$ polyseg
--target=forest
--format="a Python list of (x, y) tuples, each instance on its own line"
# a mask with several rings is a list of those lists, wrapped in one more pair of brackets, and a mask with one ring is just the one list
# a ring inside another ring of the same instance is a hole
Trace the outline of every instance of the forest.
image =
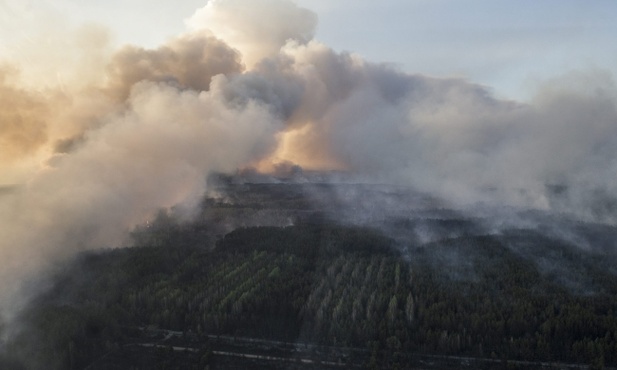
[[(415, 355), (456, 356), (492, 360), (487, 368), (524, 368), (542, 362), (585, 365), (594, 368), (617, 365), (617, 280), (612, 257), (587, 251), (523, 228), (495, 234), (462, 233), (419, 245), (403, 245), (379, 230), (359, 225), (345, 225), (326, 218), (308, 217), (289, 226), (241, 226), (219, 237), (202, 219), (182, 224), (163, 212), (151, 226), (134, 230), (134, 247), (85, 252), (51, 277), (52, 288), (34, 299), (18, 319), (17, 332), (10, 336), (0, 358), (2, 369), (96, 369), (113, 360), (117, 369), (177, 368), (195, 369), (224, 368), (213, 353), (212, 336), (236, 337), (357, 350), (354, 366), (369, 368), (406, 368), (414, 365)], [(144, 334), (158, 331), (181, 333), (175, 343), (192, 349), (179, 354), (170, 349), (144, 346)], [(567, 266), (569, 273), (562, 273), (559, 266)], [(453, 221), (434, 222), (452, 226)]]

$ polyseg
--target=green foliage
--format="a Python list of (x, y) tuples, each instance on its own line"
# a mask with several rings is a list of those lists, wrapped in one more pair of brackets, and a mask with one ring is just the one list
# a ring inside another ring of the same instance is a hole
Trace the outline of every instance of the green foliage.
[[(367, 364), (375, 369), (380, 364), (395, 367), (406, 363), (409, 353), (430, 353), (490, 357), (517, 360), (545, 360), (589, 363), (596, 367), (617, 364), (617, 297), (617, 279), (611, 274), (590, 271), (590, 276), (604, 287), (602, 291), (586, 295), (573, 294), (546, 276), (534, 265), (507, 246), (505, 238), (467, 236), (431, 244), (408, 252), (410, 260), (403, 260), (390, 239), (369, 229), (315, 223), (285, 228), (265, 227), (238, 229), (222, 238), (212, 250), (199, 248), (199, 235), (173, 236), (177, 226), (170, 226), (164, 237), (143, 235), (141, 241), (152, 246), (83, 254), (66, 273), (57, 276), (54, 289), (34, 302), (21, 318), (22, 330), (9, 344), (11, 355), (1, 361), (25, 364), (26, 368), (71, 369), (84, 368), (94, 360), (131, 342), (127, 329), (148, 326), (193, 333), (197, 336), (209, 334), (240, 336), (368, 348)], [(585, 263), (583, 257), (559, 246), (548, 246), (559, 253)], [(163, 356), (172, 368), (183, 362), (174, 353)], [(206, 351), (194, 361), (204, 367), (208, 365), (209, 355)]]

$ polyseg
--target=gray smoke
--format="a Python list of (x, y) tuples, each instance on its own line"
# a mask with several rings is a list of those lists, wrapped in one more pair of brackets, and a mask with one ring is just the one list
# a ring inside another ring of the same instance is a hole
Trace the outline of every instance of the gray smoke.
[[(312, 12), (282, 0), (231, 0), (211, 1), (188, 21), (190, 30), (152, 51), (131, 45), (112, 51), (100, 28), (67, 29), (61, 37), (70, 48), (37, 50), (54, 62), (30, 67), (26, 64), (3, 67), (0, 76), (0, 106), (9, 103), (0, 113), (0, 168), (7, 170), (3, 182), (22, 184), (0, 193), (0, 295), (4, 311), (17, 308), (15, 298), (23, 295), (22, 282), (82, 249), (121, 245), (129, 229), (154, 217), (158, 210), (181, 204), (189, 212), (204, 192), (207, 173), (253, 166), (274, 170), (290, 163), (314, 170), (340, 169), (366, 181), (405, 185), (460, 206), (484, 203), (567, 213), (584, 220), (615, 223), (617, 202), (617, 127), (616, 90), (612, 76), (600, 71), (575, 73), (549, 81), (529, 104), (496, 99), (488, 88), (460, 79), (443, 79), (407, 74), (387, 65), (368, 62), (351, 53), (339, 53), (312, 39), (317, 19)], [(56, 64), (59, 53), (69, 53), (75, 66), (92, 59), (91, 69), (77, 68), (73, 77), (67, 65), (51, 77), (46, 72)], [(29, 58), (36, 64), (45, 58)], [(34, 87), (39, 79), (44, 87)]]

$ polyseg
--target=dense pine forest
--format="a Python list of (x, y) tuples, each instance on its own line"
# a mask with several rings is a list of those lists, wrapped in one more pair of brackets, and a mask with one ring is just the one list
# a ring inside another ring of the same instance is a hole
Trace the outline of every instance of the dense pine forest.
[[(404, 368), (413, 366), (419, 355), (435, 356), (431, 368), (447, 368), (444, 361), (462, 358), (454, 367), (462, 367), (469, 358), (483, 359), (486, 368), (523, 368), (548, 363), (577, 364), (598, 368), (617, 365), (617, 277), (613, 255), (585, 249), (526, 228), (487, 233), (468, 219), (422, 218), (422, 227), (432, 226), (433, 235), (443, 235), (420, 243), (414, 238), (400, 239), (380, 229), (337, 221), (333, 215), (315, 210), (298, 185), (240, 185), (223, 197), (205, 199), (202, 214), (191, 222), (181, 222), (162, 210), (155, 222), (133, 230), (134, 247), (86, 252), (51, 276), (52, 288), (34, 299), (12, 327), (0, 365), (16, 369), (124, 369), (173, 368), (183, 369), (236, 368), (219, 360), (222, 356), (214, 338), (245, 338), (294, 344), (298, 348), (326, 348), (348, 354), (335, 356), (339, 367)], [(420, 221), (412, 218), (392, 220), (393, 229), (414, 229)]]

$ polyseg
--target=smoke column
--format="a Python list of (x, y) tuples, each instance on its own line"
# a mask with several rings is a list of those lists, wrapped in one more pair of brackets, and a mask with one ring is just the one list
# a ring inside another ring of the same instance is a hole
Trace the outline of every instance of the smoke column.
[[(189, 211), (204, 193), (207, 173), (251, 166), (267, 170), (287, 161), (315, 170), (344, 170), (370, 181), (409, 185), (460, 205), (486, 203), (566, 212), (584, 220), (614, 223), (617, 206), (617, 96), (613, 77), (602, 71), (574, 72), (547, 82), (530, 103), (499, 100), (486, 88), (461, 79), (443, 79), (407, 74), (385, 64), (371, 63), (351, 53), (339, 53), (313, 39), (316, 15), (284, 0), (213, 0), (187, 20), (187, 31), (155, 49), (133, 46), (113, 47), (106, 29), (90, 25), (73, 28), (54, 18), (49, 25), (42, 21), (32, 36), (2, 45), (7, 57), (0, 64), (0, 175), (0, 300), (5, 316), (16, 313), (25, 294), (23, 284), (38, 273), (84, 249), (121, 245), (129, 229), (152, 218), (158, 209), (181, 205)], [(45, 42), (32, 41), (38, 34)]]

